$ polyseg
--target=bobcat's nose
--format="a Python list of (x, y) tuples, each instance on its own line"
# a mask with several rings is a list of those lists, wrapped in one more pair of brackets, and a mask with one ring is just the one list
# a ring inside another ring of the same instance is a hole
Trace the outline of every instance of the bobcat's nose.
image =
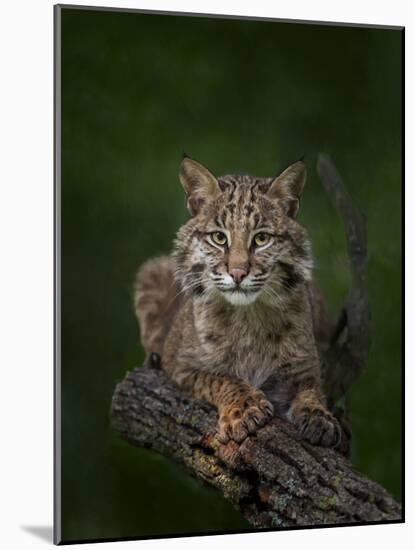
[(243, 269), (237, 268), (232, 268), (229, 273), (235, 282), (235, 283), (239, 284), (245, 278), (247, 274), (247, 271)]

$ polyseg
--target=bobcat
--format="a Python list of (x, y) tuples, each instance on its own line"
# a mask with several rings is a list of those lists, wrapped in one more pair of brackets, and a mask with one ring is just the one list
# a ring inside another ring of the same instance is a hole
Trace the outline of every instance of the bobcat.
[(134, 299), (143, 345), (146, 351), (160, 355), (163, 368), (178, 385), (192, 393), (195, 398), (206, 400), (217, 407), (219, 415), (217, 435), (220, 442), (226, 443), (231, 439), (239, 443), (270, 420), (274, 412), (287, 418), (310, 443), (325, 446), (339, 446), (342, 432), (337, 419), (328, 411), (321, 388), (319, 356), (316, 341), (322, 336), (323, 324), (318, 322), (320, 300), (312, 280), (313, 265), (310, 244), (306, 232), (295, 219), (306, 176), (304, 161), (295, 162), (276, 178), (261, 178), (245, 175), (214, 176), (206, 167), (186, 156), (180, 167), (180, 179), (187, 197), (187, 205), (191, 217), (178, 231), (172, 255), (153, 259), (144, 264), (137, 274)]

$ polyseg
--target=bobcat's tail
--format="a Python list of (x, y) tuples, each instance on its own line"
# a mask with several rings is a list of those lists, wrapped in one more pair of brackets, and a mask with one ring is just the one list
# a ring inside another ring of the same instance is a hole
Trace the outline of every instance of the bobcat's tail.
[(174, 278), (175, 263), (171, 257), (165, 256), (147, 261), (139, 270), (136, 276), (134, 288), (134, 305), (139, 324), (141, 340), (142, 345), (147, 353), (155, 352), (161, 356), (165, 339), (178, 306), (178, 296), (180, 289)]

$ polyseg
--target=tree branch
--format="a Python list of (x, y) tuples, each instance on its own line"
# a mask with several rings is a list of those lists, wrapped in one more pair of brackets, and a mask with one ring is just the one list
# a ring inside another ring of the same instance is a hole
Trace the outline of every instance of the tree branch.
[(220, 444), (215, 437), (217, 412), (211, 405), (193, 399), (173, 384), (162, 370), (147, 367), (134, 369), (116, 388), (112, 402), (112, 425), (120, 436), (134, 445), (149, 448), (186, 465), (192, 474), (221, 491), (247, 519), (252, 525), (263, 528), (386, 521), (400, 521), (401, 507), (385, 489), (354, 471), (347, 459), (332, 449), (316, 447), (301, 439), (294, 429), (287, 421), (277, 418), (259, 430), (256, 436), (248, 437), (240, 446), (232, 441), (225, 445)]
[(367, 252), (365, 222), (364, 218), (354, 205), (333, 162), (328, 155), (319, 154), (317, 165), (317, 171), (321, 179), (323, 186), (331, 201), (341, 218), (345, 229), (346, 241), (351, 277), (351, 284), (348, 294), (338, 317), (338, 321), (331, 337), (329, 347), (322, 357), (324, 388), (331, 409), (337, 401), (344, 396), (352, 384), (358, 377), (366, 365), (370, 344), (370, 311), (367, 287)]

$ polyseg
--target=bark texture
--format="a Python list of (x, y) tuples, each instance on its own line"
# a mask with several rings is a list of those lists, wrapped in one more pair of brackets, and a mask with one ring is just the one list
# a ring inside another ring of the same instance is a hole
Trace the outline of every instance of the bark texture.
[(252, 437), (248, 437), (240, 446), (232, 441), (225, 445), (220, 444), (215, 437), (217, 411), (210, 405), (193, 399), (174, 385), (162, 370), (146, 367), (133, 370), (117, 385), (112, 402), (112, 425), (122, 438), (137, 446), (149, 448), (184, 464), (192, 474), (221, 491), (247, 519), (254, 527), (269, 528), (361, 522), (401, 521), (401, 507), (384, 488), (356, 472), (346, 458), (334, 450), (313, 446), (302, 440), (287, 421), (276, 418)]

